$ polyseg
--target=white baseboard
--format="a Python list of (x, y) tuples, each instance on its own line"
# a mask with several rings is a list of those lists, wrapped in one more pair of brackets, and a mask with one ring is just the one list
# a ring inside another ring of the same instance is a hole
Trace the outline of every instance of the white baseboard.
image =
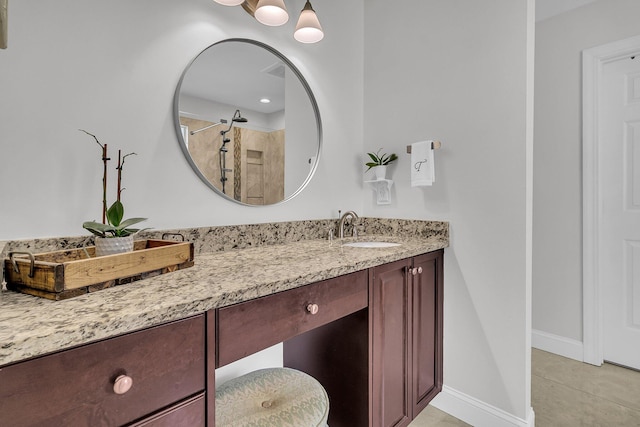
[(430, 404), (439, 409), (475, 427), (535, 427), (535, 416), (533, 408), (529, 408), (529, 413), (526, 420), (515, 416), (509, 413), (449, 387), (444, 385), (442, 391), (434, 398)]
[(572, 339), (537, 330), (532, 330), (532, 338), (531, 336), (532, 347), (582, 362), (584, 361), (584, 347), (582, 342)]

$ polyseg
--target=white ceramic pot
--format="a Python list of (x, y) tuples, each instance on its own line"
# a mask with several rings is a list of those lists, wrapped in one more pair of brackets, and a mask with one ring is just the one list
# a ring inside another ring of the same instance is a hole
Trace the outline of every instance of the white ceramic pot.
[(115, 254), (133, 251), (133, 235), (123, 237), (112, 237), (104, 238), (96, 236), (95, 239), (95, 244), (96, 256), (102, 256)]
[(386, 177), (387, 166), (385, 165), (381, 165), (379, 166), (375, 166), (373, 169), (375, 176), (376, 180), (384, 180)]

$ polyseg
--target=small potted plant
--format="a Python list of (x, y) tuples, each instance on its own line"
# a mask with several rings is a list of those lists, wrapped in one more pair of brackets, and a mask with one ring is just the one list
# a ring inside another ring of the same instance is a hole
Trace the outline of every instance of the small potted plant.
[(386, 178), (386, 173), (387, 165), (394, 161), (398, 158), (395, 153), (389, 154), (384, 153), (380, 154), (382, 147), (375, 153), (366, 153), (372, 161), (364, 163), (368, 167), (367, 171), (373, 168), (375, 176), (377, 180), (382, 180)]
[(124, 220), (124, 206), (121, 201), (122, 185), (122, 173), (125, 161), (128, 156), (134, 155), (137, 153), (131, 153), (121, 156), (121, 151), (118, 152), (117, 179), (117, 199), (107, 210), (107, 162), (110, 160), (107, 155), (107, 144), (101, 144), (95, 135), (83, 130), (81, 130), (94, 138), (96, 142), (102, 149), (103, 172), (102, 219), (102, 223), (95, 221), (87, 221), (83, 223), (83, 228), (89, 231), (96, 236), (95, 240), (96, 256), (100, 256), (132, 251), (133, 249), (133, 236), (138, 232), (143, 230), (131, 227), (134, 225), (146, 220), (148, 218), (132, 218)]

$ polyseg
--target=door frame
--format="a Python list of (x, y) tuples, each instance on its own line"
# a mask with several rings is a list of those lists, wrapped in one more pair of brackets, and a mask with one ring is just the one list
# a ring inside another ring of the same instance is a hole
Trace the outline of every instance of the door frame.
[(583, 174), (582, 178), (583, 192), (583, 361), (599, 366), (603, 363), (603, 319), (601, 293), (601, 285), (598, 279), (600, 258), (599, 253), (599, 227), (601, 216), (601, 197), (599, 167), (599, 154), (598, 121), (600, 110), (603, 70), (605, 63), (613, 62), (640, 53), (640, 35), (582, 51), (583, 79), (583, 106), (582, 113), (583, 123), (582, 156)]

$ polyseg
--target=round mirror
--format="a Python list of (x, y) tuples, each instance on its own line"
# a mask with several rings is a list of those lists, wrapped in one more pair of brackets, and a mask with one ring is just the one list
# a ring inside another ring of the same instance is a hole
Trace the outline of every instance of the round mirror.
[(255, 41), (243, 39), (230, 39), (211, 45), (197, 56), (185, 70), (176, 90), (174, 105), (176, 130), (182, 150), (197, 175), (213, 190), (224, 197), (245, 205), (269, 205), (289, 200), (300, 192), (310, 180), (316, 168), (321, 144), (321, 122), (317, 104), (310, 88), (298, 69), (285, 57), (273, 48)]

